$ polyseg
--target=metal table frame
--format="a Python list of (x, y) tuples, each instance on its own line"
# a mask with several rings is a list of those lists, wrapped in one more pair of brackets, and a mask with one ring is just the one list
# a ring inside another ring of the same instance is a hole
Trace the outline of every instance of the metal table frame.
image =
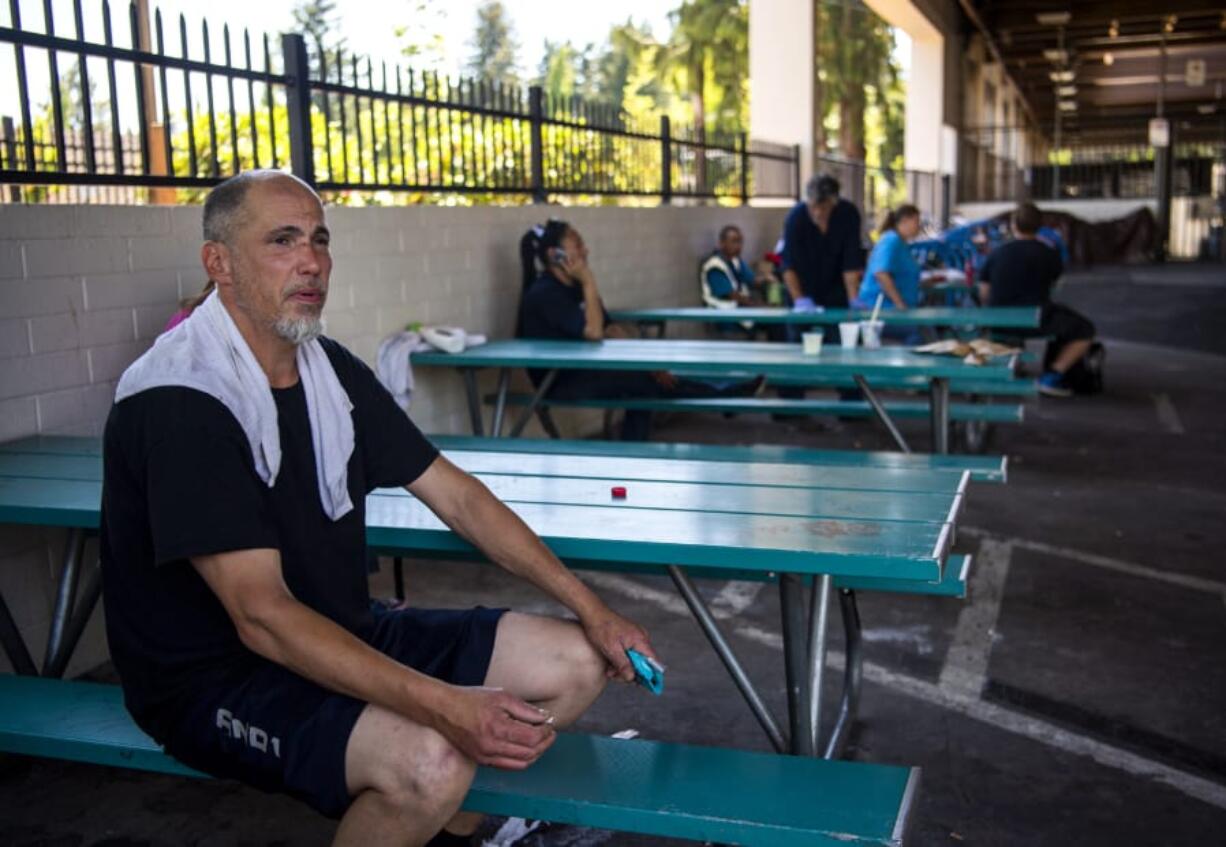
[[(931, 428), (934, 454), (948, 454), (950, 447), (950, 390), (948, 378), (934, 377), (929, 380)], [(549, 415), (546, 397), (561, 369), (556, 367), (548, 369), (523, 410), (511, 426), (509, 438), (519, 437), (534, 415), (538, 417), (548, 435), (555, 439), (559, 437), (557, 428)], [(855, 374), (854, 380), (878, 419), (901, 452), (911, 453), (912, 449), (881, 401), (864, 376)], [(481, 396), (477, 383), (476, 372), (486, 366), (456, 367), (463, 378), (472, 434), (479, 437), (485, 436)], [(502, 437), (510, 387), (511, 367), (500, 367), (489, 436)]]
[[(88, 566), (83, 564), (85, 547), (89, 533), (83, 528), (69, 528), (67, 536), (52, 618), (45, 647), (41, 672), (36, 665), (19, 632), (8, 605), (0, 593), (0, 642), (15, 672), (22, 675), (38, 675), (55, 678), (61, 677), (101, 595), (101, 572), (97, 560)], [(78, 598), (83, 567), (89, 570), (84, 589)]]
[[(823, 746), (820, 734), (822, 715), (822, 686), (826, 663), (830, 597), (834, 589), (831, 574), (780, 573), (779, 581), (788, 717), (786, 734), (769, 711), (686, 569), (676, 565), (662, 565), (776, 750), (801, 755), (835, 758), (841, 754), (859, 702), (862, 673), (862, 645), (860, 620), (854, 592), (842, 588), (838, 593), (846, 641), (843, 687), (836, 723)], [(0, 644), (18, 674), (61, 677), (101, 596), (101, 574), (98, 561), (85, 565), (86, 542), (93, 531), (80, 527), (68, 527), (54, 610), (40, 672), (19, 633), (5, 600), (0, 594)], [(931, 556), (944, 563), (953, 541), (953, 524), (962, 505), (969, 474), (964, 474)], [(377, 545), (373, 549), (399, 554), (412, 550)], [(398, 594), (403, 592), (403, 580), (395, 580)], [(805, 579), (811, 579), (806, 604)]]

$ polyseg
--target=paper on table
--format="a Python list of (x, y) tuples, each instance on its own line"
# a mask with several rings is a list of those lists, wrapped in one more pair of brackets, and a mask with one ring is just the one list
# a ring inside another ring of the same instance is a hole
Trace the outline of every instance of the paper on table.
[(985, 339), (975, 339), (965, 342), (954, 339), (946, 339), (912, 348), (915, 353), (955, 356), (964, 360), (967, 364), (980, 365), (992, 358), (1021, 353), (1022, 349), (1001, 344)]

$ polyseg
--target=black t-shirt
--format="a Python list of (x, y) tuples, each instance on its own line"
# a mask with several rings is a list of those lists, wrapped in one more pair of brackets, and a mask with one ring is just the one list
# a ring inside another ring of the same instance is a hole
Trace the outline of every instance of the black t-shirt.
[(1064, 270), (1058, 251), (1035, 239), (1016, 239), (997, 247), (988, 257), (979, 274), (980, 281), (988, 283), (990, 289), (989, 302), (990, 306), (1045, 306), (1050, 302), (1052, 288)]
[(285, 583), (299, 601), (361, 637), (373, 625), (367, 581), (365, 534), (365, 496), (375, 488), (408, 485), (427, 469), (438, 453), (377, 381), (370, 369), (336, 342), (322, 338), (323, 346), (354, 408), (355, 447), (348, 466), (348, 486), (354, 509), (335, 522), (323, 513), (303, 385), (274, 391), (283, 459), (272, 489), (257, 476), (249, 443), (237, 420), (219, 400), (193, 389), (174, 387), (152, 388), (114, 405), (105, 429), (101, 554), (108, 640), (129, 709), (144, 728), (157, 738), (169, 717), (196, 692), (243, 678), (261, 660), (241, 644), (228, 613), (189, 561), (190, 557), (244, 549), (279, 549)]
[[(577, 283), (568, 286), (548, 272), (538, 277), (524, 294), (522, 306), (522, 334), (524, 338), (570, 340), (583, 340), (586, 320), (582, 286)], [(534, 384), (539, 384), (545, 373), (538, 369), (530, 369), (528, 373)], [(602, 302), (601, 307), (605, 327), (611, 322)]]
[(820, 305), (831, 308), (847, 308), (849, 303), (842, 273), (864, 269), (864, 253), (861, 243), (861, 217), (855, 205), (841, 198), (831, 211), (824, 234), (813, 221), (806, 203), (800, 201), (789, 213), (784, 224), (783, 270), (793, 269), (800, 278), (803, 293)]
[[(582, 340), (586, 320), (582, 286), (578, 283), (566, 285), (551, 274), (546, 273), (538, 277), (523, 295), (522, 333), (525, 338)], [(601, 307), (606, 326), (610, 321), (602, 303)]]

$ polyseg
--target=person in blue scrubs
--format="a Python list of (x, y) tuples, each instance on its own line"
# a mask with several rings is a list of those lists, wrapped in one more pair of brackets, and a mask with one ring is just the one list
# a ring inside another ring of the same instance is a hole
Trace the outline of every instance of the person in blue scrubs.
[(909, 309), (919, 306), (921, 296), (920, 285), (921, 267), (911, 254), (908, 243), (919, 235), (921, 223), (920, 209), (908, 203), (888, 213), (880, 228), (878, 240), (870, 254), (863, 282), (853, 305), (860, 308), (873, 308), (881, 295), (883, 308)]

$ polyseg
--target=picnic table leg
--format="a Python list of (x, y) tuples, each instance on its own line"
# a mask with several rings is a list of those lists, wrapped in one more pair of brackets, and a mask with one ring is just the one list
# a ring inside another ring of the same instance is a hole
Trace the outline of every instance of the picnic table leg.
[(854, 591), (844, 588), (839, 595), (840, 604), (843, 620), (846, 646), (843, 693), (836, 723), (829, 738), (823, 758), (832, 759), (841, 758), (852, 722), (857, 712), (862, 680), (862, 667), (863, 661), (861, 623)]
[(534, 393), (529, 403), (513, 426), (509, 437), (514, 438), (519, 437), (528, 422), (537, 411), (541, 402), (557, 377), (558, 369), (550, 369)]
[(932, 378), (930, 386), (930, 401), (932, 432), (933, 449), (936, 454), (949, 454), (950, 419), (949, 410), (949, 380), (944, 378)]
[(38, 676), (38, 671), (19, 631), (4, 598), (0, 595), (0, 642), (16, 674), (30, 676)]
[(501, 435), (503, 420), (506, 407), (508, 389), (511, 372), (509, 368), (502, 368), (499, 373), (499, 377), (494, 414), (491, 429), (491, 436), (498, 439)]
[(43, 677), (61, 678), (101, 595), (101, 569), (99, 564), (95, 563), (89, 575), (85, 589), (65, 629), (59, 651), (48, 664), (44, 665)]
[(829, 597), (832, 585), (832, 576), (826, 574), (814, 577), (811, 593), (808, 644), (809, 671), (806, 696), (808, 711), (807, 720), (811, 755), (817, 755), (820, 750), (819, 739), (821, 722), (822, 680), (826, 661), (829, 608)]
[(462, 368), (461, 373), (464, 380), (473, 436), (484, 437), (484, 432), (481, 405), (481, 401), (477, 384), (476, 371), (471, 368)]
[(81, 528), (73, 528), (69, 530), (65, 544), (64, 561), (60, 576), (54, 609), (47, 640), (43, 664), (44, 674), (54, 664), (62, 650), (65, 630), (73, 611), (76, 597), (85, 542), (85, 530)]
[(790, 752), (795, 755), (813, 756), (815, 752), (812, 742), (812, 734), (807, 725), (809, 710), (806, 696), (809, 689), (806, 685), (806, 621), (802, 579), (798, 574), (782, 574), (779, 582), (790, 739)]
[(912, 452), (908, 444), (883, 405), (864, 377), (857, 374), (853, 378), (878, 418), (888, 431), (901, 451), (908, 454)]
[(668, 566), (667, 570), (694, 617), (723, 663), (758, 721), (768, 736), (777, 752), (787, 751), (787, 744), (777, 723), (751, 681), (689, 576), (679, 566)]

